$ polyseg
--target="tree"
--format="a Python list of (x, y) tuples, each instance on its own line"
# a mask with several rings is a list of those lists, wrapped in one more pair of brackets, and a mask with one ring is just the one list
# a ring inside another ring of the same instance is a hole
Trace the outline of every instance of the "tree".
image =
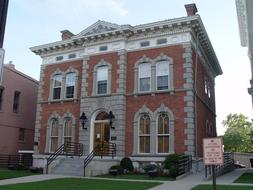
[(247, 117), (242, 114), (229, 114), (226, 119), (222, 123), (223, 125), (226, 129), (225, 133), (223, 137), (224, 141), (224, 145), (225, 151), (236, 152), (253, 152), (253, 123), (249, 121)]

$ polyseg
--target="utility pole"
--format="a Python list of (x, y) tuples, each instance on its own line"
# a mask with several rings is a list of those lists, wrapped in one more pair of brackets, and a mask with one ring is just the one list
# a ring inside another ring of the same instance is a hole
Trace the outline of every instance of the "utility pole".
[(9, 0), (0, 0), (0, 86), (2, 82), (3, 69), (4, 59), (4, 54), (5, 52), (3, 48), (4, 37), (6, 22), (8, 6)]

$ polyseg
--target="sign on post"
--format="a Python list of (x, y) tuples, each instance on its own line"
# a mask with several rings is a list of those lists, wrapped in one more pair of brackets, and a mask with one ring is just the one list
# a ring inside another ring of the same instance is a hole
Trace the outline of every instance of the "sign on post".
[(211, 165), (212, 167), (213, 185), (213, 190), (216, 190), (216, 178), (215, 169), (215, 165), (223, 165), (224, 161), (223, 144), (222, 138), (218, 137), (214, 138), (204, 138), (203, 141), (203, 145), (204, 163), (206, 165)]
[(223, 150), (223, 143), (222, 138), (218, 137), (214, 138), (205, 138), (203, 139), (204, 157), (204, 164), (207, 165), (221, 165), (224, 163)]
[(4, 60), (4, 56), (5, 52), (4, 49), (0, 48), (0, 86), (2, 84), (3, 70)]

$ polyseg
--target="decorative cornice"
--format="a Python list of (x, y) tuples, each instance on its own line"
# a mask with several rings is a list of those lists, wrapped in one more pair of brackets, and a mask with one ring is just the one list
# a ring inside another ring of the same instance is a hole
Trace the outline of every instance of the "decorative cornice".
[[(206, 31), (201, 19), (199, 15), (195, 15), (193, 16), (183, 17), (150, 23), (146, 24), (138, 25), (133, 27), (129, 25), (117, 25), (102, 21), (99, 21), (77, 35), (72, 37), (69, 39), (34, 47), (30, 48), (35, 54), (41, 55), (49, 53), (55, 51), (60, 51), (67, 48), (74, 48), (89, 45), (94, 42), (95, 43), (103, 43), (107, 40), (111, 40), (120, 37), (125, 37), (126, 40), (129, 41), (142, 38), (148, 38), (152, 37), (158, 33), (162, 35), (167, 32), (170, 34), (180, 33), (192, 31), (199, 37), (199, 41), (207, 56), (211, 61), (217, 76), (218, 75), (222, 74), (222, 71), (215, 53)], [(95, 27), (99, 26), (103, 27), (103, 23), (105, 27), (106, 26), (112, 26), (110, 30), (101, 30), (99, 33), (98, 30), (94, 30), (94, 33), (89, 32)]]

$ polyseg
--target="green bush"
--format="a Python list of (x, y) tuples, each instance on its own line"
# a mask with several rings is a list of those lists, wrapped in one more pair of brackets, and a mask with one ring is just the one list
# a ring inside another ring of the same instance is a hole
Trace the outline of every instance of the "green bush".
[(126, 157), (122, 159), (120, 163), (120, 166), (124, 169), (132, 172), (134, 169), (133, 164), (130, 158)]
[(169, 170), (169, 176), (172, 177), (177, 177), (179, 175), (179, 171), (177, 166), (178, 162), (184, 155), (180, 154), (170, 154), (172, 155), (168, 155), (164, 161), (163, 164), (165, 169)]

